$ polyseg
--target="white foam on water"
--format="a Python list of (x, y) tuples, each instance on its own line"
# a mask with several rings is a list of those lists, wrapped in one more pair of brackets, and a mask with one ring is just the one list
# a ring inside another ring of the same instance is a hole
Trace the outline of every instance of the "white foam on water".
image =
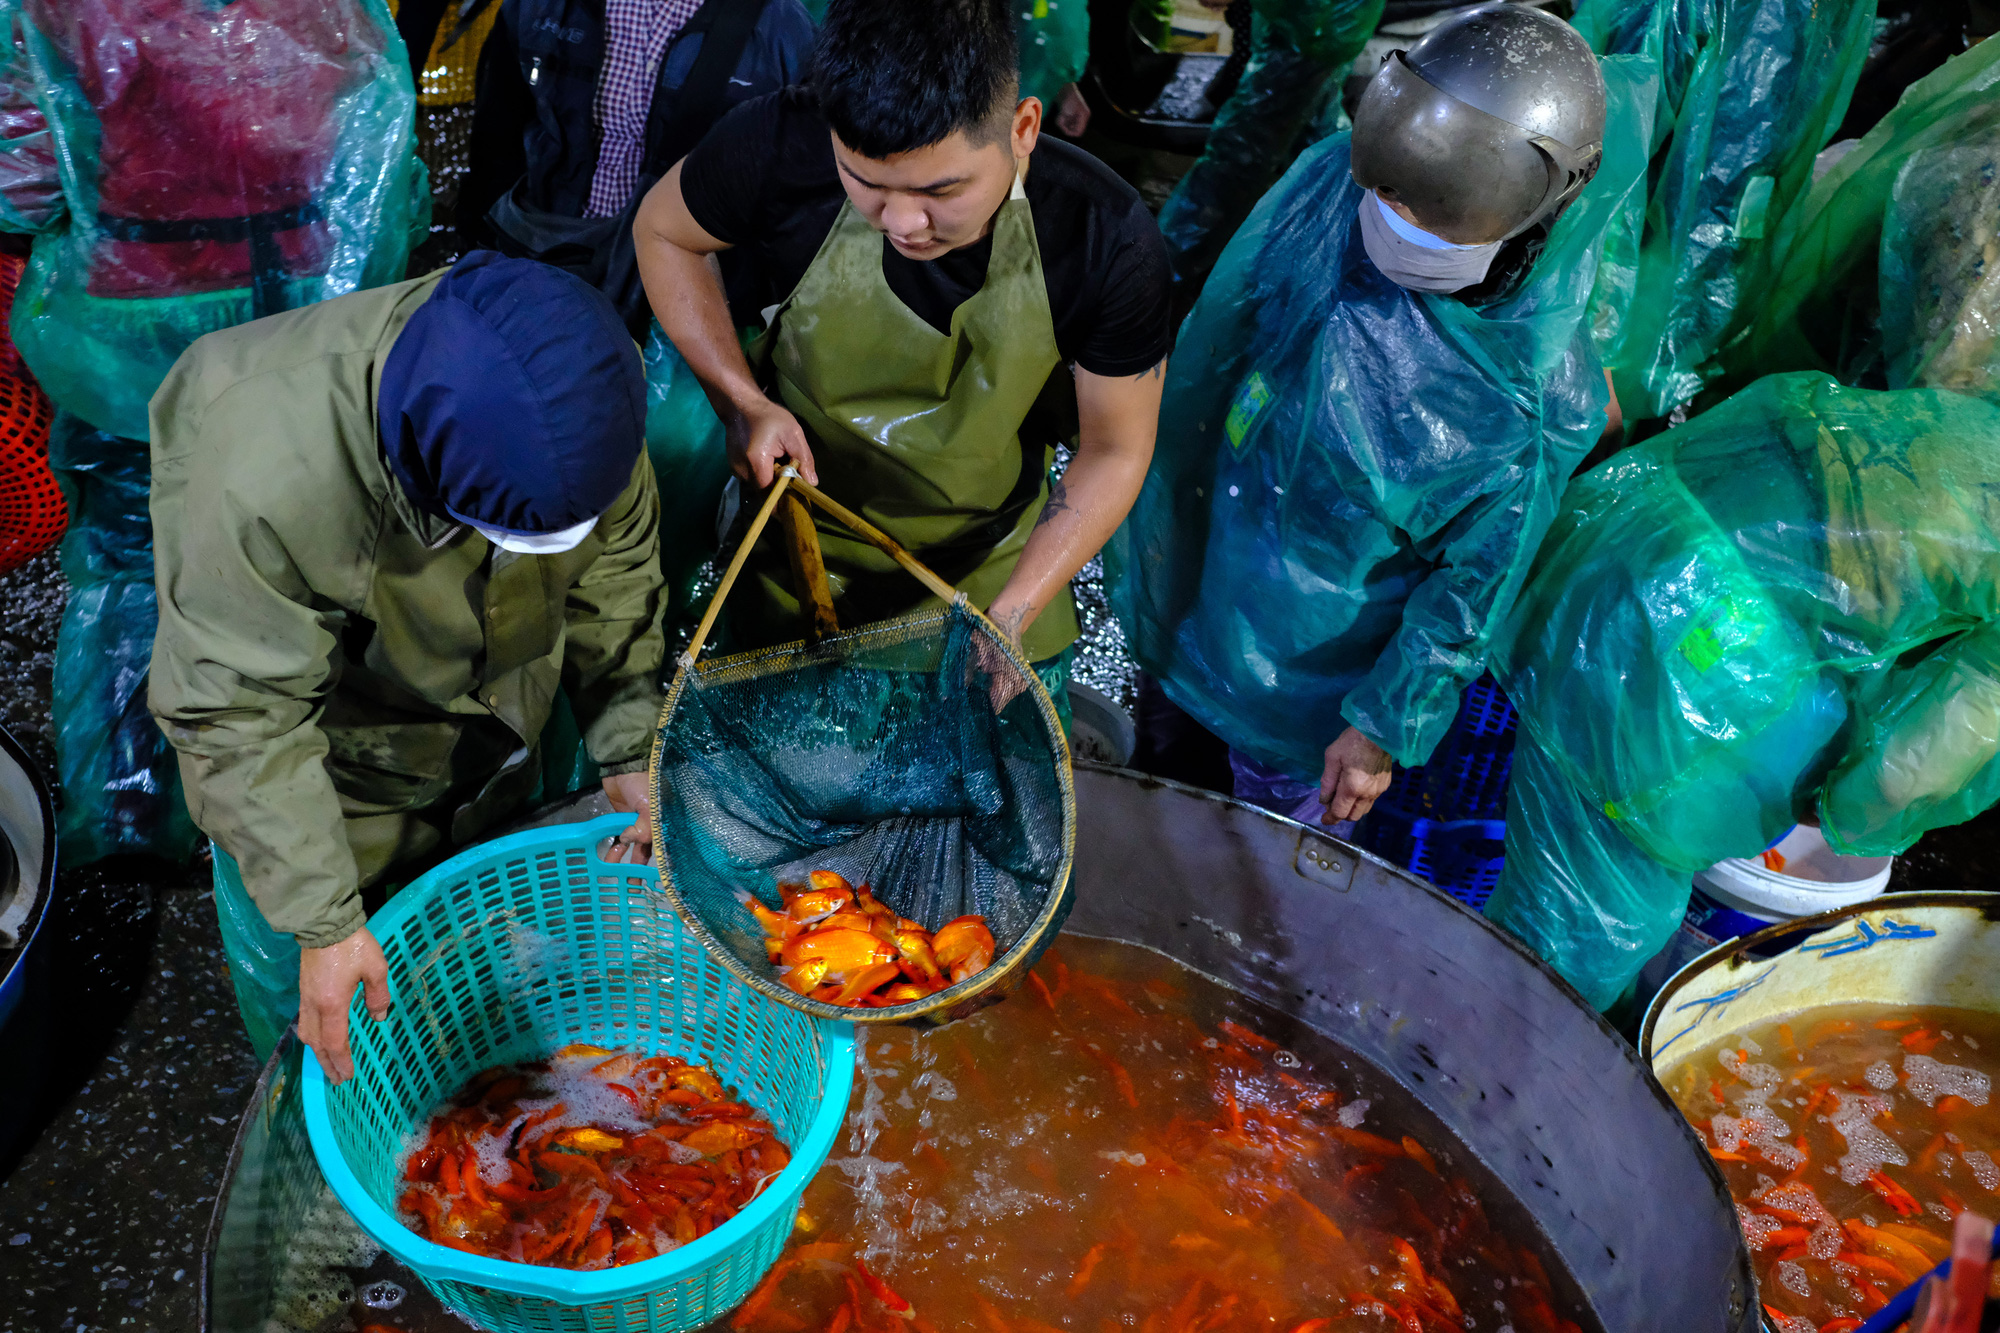
[(1817, 1326), (1808, 1318), (1779, 1313), (1775, 1313), (1773, 1316), (1781, 1333), (1818, 1333)]
[(1007, 1127), (1002, 1140), (1007, 1147), (1018, 1148), (1035, 1142), (1042, 1138), (1048, 1127), (1049, 1117), (1046, 1112), (1035, 1112), (1022, 1115), (1020, 1119)]
[(560, 1116), (538, 1123), (534, 1132), (543, 1139), (554, 1130), (583, 1127), (597, 1127), (613, 1133), (636, 1135), (654, 1126), (637, 1114), (631, 1104), (590, 1071), (610, 1056), (581, 1056), (553, 1061), (548, 1072), (532, 1076), (540, 1095), (518, 1099), (517, 1104), (522, 1111), (539, 1112), (561, 1103), (565, 1110)]
[(1724, 1069), (1750, 1086), (1747, 1096), (1761, 1104), (1786, 1080), (1784, 1074), (1773, 1065), (1748, 1061), (1736, 1050), (1724, 1050), (1718, 1056), (1718, 1061)]
[(1775, 1273), (1780, 1284), (1788, 1290), (1801, 1297), (1809, 1297), (1812, 1291), (1809, 1277), (1801, 1265), (1793, 1261), (1785, 1261), (1776, 1265)]
[(1147, 1163), (1143, 1153), (1130, 1153), (1121, 1151), (1110, 1150), (1099, 1152), (1098, 1156), (1103, 1159), (1135, 1166), (1143, 1166)]
[(1961, 1151), (1960, 1156), (1972, 1173), (1980, 1187), (1989, 1192), (2000, 1191), (2000, 1168), (1989, 1154), (1981, 1150), (1968, 1148)]
[(1933, 1106), (1944, 1096), (1958, 1096), (1975, 1107), (1987, 1104), (1991, 1089), (1991, 1077), (1985, 1072), (1969, 1067), (1947, 1065), (1928, 1056), (1912, 1054), (1904, 1057), (1903, 1076), (1909, 1092), (1928, 1106)]
[(1767, 1106), (1752, 1104), (1741, 1118), (1718, 1112), (1710, 1123), (1719, 1148), (1727, 1152), (1740, 1152), (1746, 1145), (1757, 1149), (1768, 1162), (1782, 1170), (1794, 1170), (1805, 1162), (1805, 1155), (1785, 1138), (1791, 1131), (1786, 1122)]
[(1793, 1182), (1766, 1193), (1761, 1202), (1768, 1206), (1799, 1215), (1810, 1225), (1818, 1226), (1834, 1220), (1832, 1215), (1818, 1199), (1815, 1192), (1802, 1182)]
[(1781, 1220), (1769, 1214), (1750, 1210), (1740, 1203), (1736, 1205), (1740, 1221), (1747, 1243), (1752, 1250), (1763, 1248), (1769, 1237), (1785, 1225)]
[(974, 1169), (972, 1175), (977, 1189), (966, 1192), (954, 1201), (952, 1224), (961, 1229), (970, 1229), (980, 1223), (1026, 1217), (1040, 1210), (1055, 1211), (1074, 1211), (1075, 1203), (1067, 1196), (1030, 1190), (1007, 1184), (998, 1173)]
[[(1740, 1114), (1717, 1113), (1711, 1120), (1711, 1129), (1721, 1150), (1739, 1153), (1746, 1145), (1757, 1149), (1770, 1164), (1788, 1172), (1805, 1163), (1805, 1155), (1789, 1141), (1793, 1133), (1789, 1125), (1769, 1104), (1776, 1092), (1785, 1084), (1785, 1075), (1773, 1065), (1749, 1062), (1737, 1050), (1725, 1050), (1718, 1055), (1718, 1062), (1745, 1086), (1731, 1089), (1730, 1097)], [(1739, 1039), (1746, 1049), (1752, 1043)]]
[[(848, 1178), (858, 1216), (884, 1219), (897, 1215), (889, 1206), (887, 1182), (907, 1169), (903, 1163), (881, 1160), (871, 1153), (889, 1119), (885, 1079), (895, 1073), (894, 1061), (872, 1063), (869, 1057), (870, 1041), (864, 1032), (855, 1045), (856, 1073), (862, 1092), (859, 1113), (850, 1116), (847, 1144), (850, 1156), (829, 1158), (828, 1164)], [(866, 1228), (866, 1241), (859, 1258), (871, 1265), (892, 1266), (905, 1234), (901, 1228), (891, 1224)], [(934, 1058), (927, 1049), (919, 1044), (914, 1058), (927, 1062)]]
[(1371, 1103), (1369, 1099), (1358, 1099), (1340, 1106), (1336, 1113), (1336, 1117), (1341, 1125), (1349, 1129), (1357, 1129), (1362, 1125)]
[(912, 1239), (920, 1238), (927, 1234), (944, 1230), (948, 1219), (948, 1212), (942, 1204), (930, 1199), (921, 1199), (912, 1204), (909, 1228)]
[(1812, 1257), (1828, 1262), (1836, 1257), (1845, 1246), (1844, 1233), (1836, 1221), (1829, 1217), (1821, 1222), (1812, 1232), (1807, 1241), (1808, 1252)]
[(1839, 1105), (1829, 1118), (1829, 1123), (1847, 1142), (1849, 1150), (1839, 1161), (1840, 1177), (1845, 1184), (1858, 1185), (1886, 1165), (1908, 1165), (1909, 1160), (1904, 1150), (1873, 1122), (1879, 1116), (1891, 1110), (1891, 1101), (1886, 1097), (1842, 1091), (1835, 1094)]
[(1894, 1087), (1898, 1081), (1898, 1077), (1892, 1065), (1886, 1060), (1881, 1060), (1870, 1066), (1864, 1072), (1864, 1080), (1871, 1086), (1880, 1091), (1887, 1091)]
[(478, 1162), (480, 1179), (487, 1185), (495, 1185), (510, 1179), (512, 1175), (507, 1154), (511, 1138), (511, 1128), (506, 1133), (499, 1135), (484, 1133), (474, 1140), (474, 1148)]

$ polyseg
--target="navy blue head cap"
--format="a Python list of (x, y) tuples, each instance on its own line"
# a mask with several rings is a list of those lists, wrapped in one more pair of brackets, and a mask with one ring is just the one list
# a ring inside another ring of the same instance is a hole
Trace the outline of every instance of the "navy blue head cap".
[(432, 515), (453, 514), (510, 532), (536, 535), (559, 531), (603, 514), (627, 485), (644, 440), (645, 384), (641, 357), (616, 309), (599, 291), (564, 270), (476, 250), (455, 264), (398, 335), (383, 368), (377, 419), (387, 464), (412, 500)]

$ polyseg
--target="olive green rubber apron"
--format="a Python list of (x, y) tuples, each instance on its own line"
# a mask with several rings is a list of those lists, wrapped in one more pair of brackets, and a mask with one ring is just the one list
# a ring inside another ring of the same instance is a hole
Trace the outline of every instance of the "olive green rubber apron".
[[(990, 262), (983, 286), (954, 311), (949, 333), (940, 333), (901, 301), (887, 284), (882, 268), (884, 239), (846, 202), (814, 261), (750, 350), (808, 435), (821, 489), (878, 526), (983, 610), (1009, 579), (1047, 499), (1048, 447), (1024, 448), (1019, 430), (1060, 360), (1029, 203), (1019, 177), (994, 222)], [(815, 514), (839, 623), (846, 630), (939, 603), (887, 556)], [(767, 538), (755, 558), (755, 584), (744, 590), (737, 631), (755, 644), (801, 638), (804, 624), (782, 546)], [(1032, 662), (1068, 648), (1080, 633), (1074, 603), (1066, 587), (1028, 628), (1023, 647)]]

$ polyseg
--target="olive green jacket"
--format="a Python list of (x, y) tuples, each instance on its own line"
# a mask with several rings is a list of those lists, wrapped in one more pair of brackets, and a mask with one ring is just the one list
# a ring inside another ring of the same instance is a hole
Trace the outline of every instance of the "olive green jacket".
[(339, 942), (365, 922), (359, 887), (402, 865), (479, 836), (529, 797), (539, 777), (538, 739), (560, 687), (571, 699), (590, 755), (611, 774), (643, 767), (662, 700), (658, 682), (664, 656), (657, 489), (643, 452), (624, 491), (581, 546), (556, 556), (503, 553), (472, 530), (421, 513), (392, 478), (379, 446), (374, 412), (383, 360), (410, 315), (429, 295), (441, 274), (347, 296), (202, 337), (181, 357), (151, 401), (152, 495), (159, 615), (148, 702), (176, 749), (193, 819), (239, 862), (245, 884), (273, 928), (312, 948)]

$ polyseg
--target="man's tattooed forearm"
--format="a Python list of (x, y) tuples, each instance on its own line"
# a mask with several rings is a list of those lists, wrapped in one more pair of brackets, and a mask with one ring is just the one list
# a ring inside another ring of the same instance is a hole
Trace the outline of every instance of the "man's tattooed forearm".
[(1018, 645), (1022, 635), (1022, 628), (1027, 616), (1027, 608), (1021, 607), (1003, 613), (996, 622), (1007, 638)]
[(1051, 482), (1047, 498), (1036, 522), (1037, 527), (1047, 524), (1059, 511), (1067, 511), (1071, 508), (1067, 503), (1067, 494), (1064, 482), (1060, 477)]

